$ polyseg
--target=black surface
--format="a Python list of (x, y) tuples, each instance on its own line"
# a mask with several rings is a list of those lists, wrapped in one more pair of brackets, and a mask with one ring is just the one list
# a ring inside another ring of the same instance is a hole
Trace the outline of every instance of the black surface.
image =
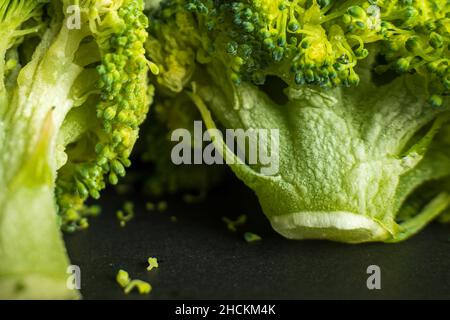
[[(242, 185), (237, 183), (213, 192), (205, 203), (187, 205), (177, 198), (168, 200), (168, 210), (164, 212), (148, 212), (144, 209), (146, 198), (135, 196), (136, 217), (121, 229), (114, 213), (131, 196), (119, 196), (110, 190), (102, 199), (103, 212), (100, 217), (91, 219), (91, 227), (86, 231), (66, 236), (66, 242), (72, 263), (80, 266), (82, 274), (82, 294), (85, 299), (307, 299), (315, 298), (330, 299), (430, 298), (450, 299), (450, 227), (433, 224), (410, 240), (399, 244), (378, 244), (348, 245), (328, 242), (300, 241), (289, 241), (276, 234), (260, 210), (256, 197)], [(113, 279), (120, 268), (127, 270), (133, 278), (149, 281), (154, 288), (149, 296), (140, 296), (135, 293), (126, 296)], [(230, 233), (221, 220), (221, 216), (234, 217), (247, 213), (250, 221), (237, 233)], [(366, 270), (369, 265), (378, 265), (381, 269), (381, 290), (368, 290), (366, 286), (367, 275)], [(263, 239), (257, 243), (246, 243), (243, 238), (244, 231), (250, 231), (261, 235)], [(149, 273), (146, 269), (148, 256), (157, 256), (160, 268)], [(177, 216), (177, 222), (172, 222), (170, 216)]]

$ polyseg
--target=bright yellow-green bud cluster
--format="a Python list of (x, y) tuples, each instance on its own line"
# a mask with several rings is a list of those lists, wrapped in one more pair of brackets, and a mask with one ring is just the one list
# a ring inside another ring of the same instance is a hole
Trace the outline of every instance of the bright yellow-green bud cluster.
[(375, 3), (382, 8), (383, 17), (382, 30), (385, 42), (383, 53), (393, 69), (400, 73), (415, 72), (425, 76), (430, 94), (430, 103), (437, 108), (442, 105), (444, 96), (448, 95), (450, 88), (450, 72), (449, 68), (450, 60), (449, 42), (450, 38), (450, 5), (449, 1), (427, 0), (405, 0), (391, 1), (383, 0)]
[(263, 83), (265, 74), (279, 73), (286, 80), (286, 68), (294, 75), (287, 81), (293, 80), (297, 85), (310, 84), (328, 87), (355, 85), (360, 81), (355, 69), (359, 60), (364, 59), (369, 55), (369, 47), (384, 55), (387, 65), (376, 69), (382, 71), (391, 68), (401, 72), (416, 72), (425, 76), (429, 88), (432, 105), (439, 106), (448, 92), (450, 79), (447, 69), (449, 64), (448, 58), (450, 3), (445, 0), (325, 0), (247, 0), (220, 2), (209, 0), (186, 0), (185, 8), (198, 16), (212, 42), (214, 50), (226, 52), (232, 80), (238, 84), (242, 79), (251, 80), (256, 83)]

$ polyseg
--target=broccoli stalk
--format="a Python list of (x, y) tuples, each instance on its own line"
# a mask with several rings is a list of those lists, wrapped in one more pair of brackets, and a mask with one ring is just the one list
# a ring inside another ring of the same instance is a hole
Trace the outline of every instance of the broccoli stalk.
[[(206, 124), (210, 129), (217, 128), (209, 111), (215, 115), (219, 122), (228, 128), (260, 128), (280, 130), (280, 172), (274, 176), (265, 176), (256, 169), (246, 165), (232, 165), (233, 171), (258, 195), (262, 208), (276, 231), (291, 239), (317, 238), (348, 242), (382, 241), (393, 242), (403, 240), (415, 233), (450, 206), (450, 190), (438, 188), (450, 175), (450, 161), (449, 144), (442, 139), (440, 129), (450, 119), (449, 114), (427, 108), (425, 92), (420, 93), (420, 86), (410, 77), (398, 79), (392, 83), (378, 87), (371, 82), (369, 74), (362, 76), (363, 71), (359, 69), (361, 80), (357, 94), (352, 88), (329, 90), (306, 88), (298, 89), (292, 88), (286, 89), (289, 101), (286, 105), (278, 105), (256, 87), (248, 84), (235, 85), (229, 84), (224, 95), (223, 84), (216, 86), (198, 86), (193, 98), (203, 115)], [(417, 203), (417, 192), (425, 192), (419, 188), (434, 180), (436, 187)], [(402, 219), (413, 204), (416, 210), (413, 216)], [(229, 152), (223, 142), (217, 141), (219, 151)], [(238, 104), (233, 103), (236, 95)]]
[[(113, 183), (122, 175), (137, 134), (138, 126), (143, 120), (148, 109), (148, 100), (146, 80), (147, 62), (143, 54), (143, 43), (146, 37), (146, 17), (142, 14), (143, 2), (136, 0), (114, 1), (75, 1), (80, 7), (80, 28), (71, 28), (68, 21), (71, 17), (67, 10), (70, 1), (49, 1), (9, 0), (2, 3), (1, 31), (10, 36), (1, 40), (7, 47), (2, 51), (3, 71), (7, 65), (16, 65), (15, 69), (4, 73), (0, 88), (1, 101), (0, 110), (0, 277), (0, 298), (77, 298), (79, 293), (66, 287), (68, 259), (60, 233), (61, 219), (66, 220), (70, 212), (78, 209), (89, 194), (96, 197), (105, 184), (103, 178), (106, 174)], [(120, 116), (104, 116), (108, 108), (114, 109)], [(49, 11), (50, 21), (44, 21), (43, 9)], [(30, 49), (24, 46), (37, 39), (39, 43)], [(27, 61), (27, 51), (33, 52)]]

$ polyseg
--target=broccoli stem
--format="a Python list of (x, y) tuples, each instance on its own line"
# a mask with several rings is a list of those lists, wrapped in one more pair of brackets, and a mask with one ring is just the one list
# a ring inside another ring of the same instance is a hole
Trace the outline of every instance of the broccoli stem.
[(68, 289), (66, 285), (68, 260), (60, 232), (54, 196), (54, 187), (56, 176), (56, 161), (52, 148), (54, 136), (53, 111), (49, 111), (44, 121), (39, 138), (32, 152), (26, 159), (20, 158), (14, 160), (21, 164), (20, 168), (7, 185), (2, 186), (0, 201), (0, 298), (40, 298), (77, 298), (77, 292)]
[(0, 298), (17, 299), (47, 299), (54, 298), (65, 299), (76, 298), (78, 295), (76, 291), (70, 290), (66, 287), (68, 259), (63, 243), (58, 224), (53, 192), (53, 183), (38, 186), (34, 185), (21, 184), (6, 194), (2, 195), (0, 202), (0, 243), (3, 244), (0, 249)]

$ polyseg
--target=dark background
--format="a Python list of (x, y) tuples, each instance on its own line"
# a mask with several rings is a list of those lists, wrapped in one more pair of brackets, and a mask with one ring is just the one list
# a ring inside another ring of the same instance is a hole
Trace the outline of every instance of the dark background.
[[(212, 191), (205, 202), (194, 204), (185, 204), (179, 195), (167, 199), (168, 209), (164, 212), (149, 212), (145, 210), (145, 203), (148, 199), (142, 195), (120, 196), (113, 190), (107, 191), (100, 202), (103, 208), (102, 215), (90, 220), (90, 226), (88, 230), (64, 236), (72, 263), (81, 266), (82, 282), (81, 293), (85, 299), (383, 299), (444, 299), (450, 299), (450, 227), (434, 223), (408, 241), (398, 244), (375, 244), (349, 245), (320, 241), (289, 241), (274, 232), (263, 214), (253, 193), (237, 181), (230, 181), (225, 185)], [(140, 296), (136, 293), (125, 295), (114, 278), (120, 268), (127, 270), (131, 277), (147, 281), (152, 284), (153, 290), (150, 295)], [(128, 200), (132, 200), (136, 207), (136, 216), (124, 228), (120, 227), (115, 212)], [(381, 269), (381, 290), (368, 290), (366, 286), (368, 276), (366, 272), (368, 265), (378, 265)], [(229, 232), (221, 220), (223, 216), (233, 218), (246, 213), (250, 221), (236, 233)], [(262, 236), (262, 241), (251, 243), (244, 242), (243, 235), (247, 230)], [(160, 269), (146, 272), (147, 260), (149, 256), (157, 256)], [(170, 216), (176, 216), (177, 222), (172, 222)]]

